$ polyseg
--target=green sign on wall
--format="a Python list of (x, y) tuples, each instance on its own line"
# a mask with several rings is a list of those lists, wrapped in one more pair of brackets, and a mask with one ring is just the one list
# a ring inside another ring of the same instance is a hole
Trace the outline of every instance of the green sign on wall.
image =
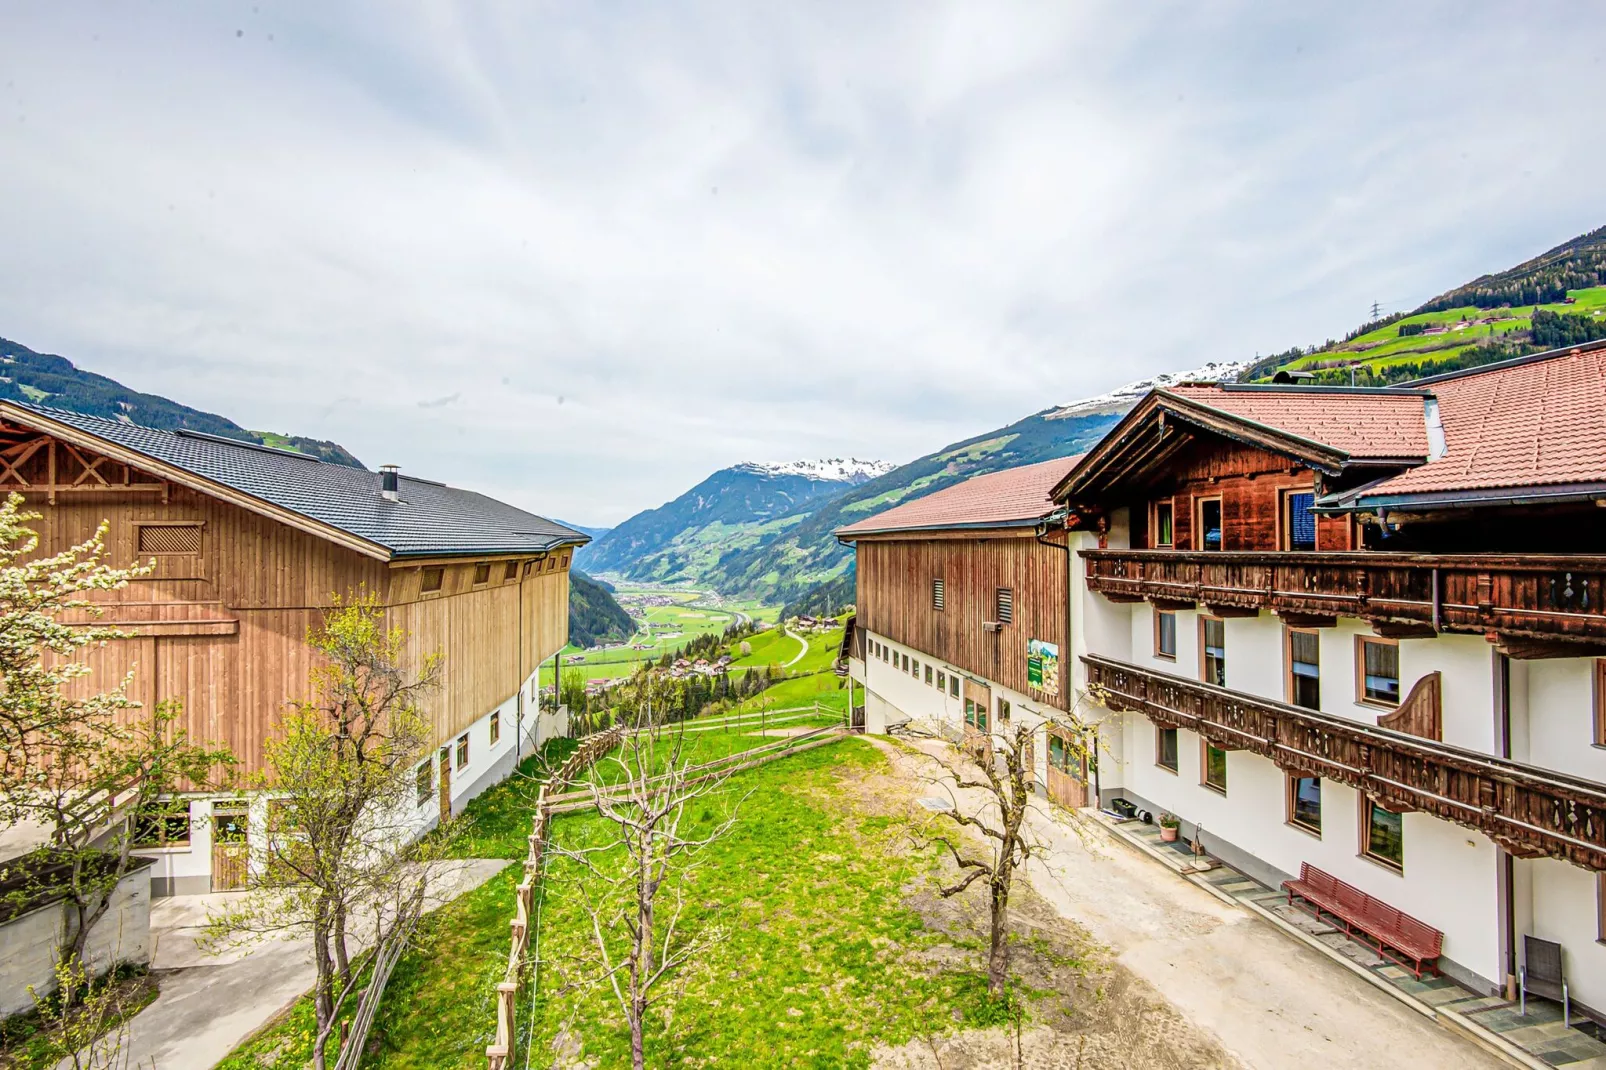
[(1035, 639), (1028, 640), (1027, 678), (1029, 687), (1051, 696), (1057, 696), (1059, 692), (1059, 650), (1057, 644)]

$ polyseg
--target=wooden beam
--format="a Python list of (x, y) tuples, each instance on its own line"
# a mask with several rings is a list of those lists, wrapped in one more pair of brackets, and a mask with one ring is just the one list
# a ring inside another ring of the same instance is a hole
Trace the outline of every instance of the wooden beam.
[(1431, 638), (1438, 635), (1431, 624), (1398, 620), (1371, 620), (1370, 623), (1375, 634), (1380, 637), (1397, 639), (1416, 638)]
[(1224, 618), (1251, 618), (1259, 615), (1259, 609), (1255, 607), (1247, 607), (1225, 604), (1206, 603), (1204, 607), (1206, 613), (1213, 616)]
[(1197, 604), (1196, 600), (1188, 599), (1179, 599), (1164, 597), (1152, 597), (1150, 601), (1155, 610), (1163, 612), (1193, 611)]
[(1335, 627), (1337, 622), (1336, 616), (1288, 610), (1277, 610), (1277, 616), (1290, 627), (1299, 628), (1328, 628)]
[(1516, 660), (1534, 660), (1568, 658), (1606, 657), (1606, 643), (1596, 642), (1573, 642), (1562, 640), (1536, 639), (1495, 634), (1492, 639), (1499, 651)]

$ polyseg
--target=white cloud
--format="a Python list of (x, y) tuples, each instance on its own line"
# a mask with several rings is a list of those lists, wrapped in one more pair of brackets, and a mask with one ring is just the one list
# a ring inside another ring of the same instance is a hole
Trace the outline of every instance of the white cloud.
[(1276, 9), (1058, 5), (759, 5), (544, 7), (512, 2), (471, 17), (452, 5), (258, 5), (192, 9), (42, 5), (9, 12), (0, 49), (0, 335), (254, 427), (336, 438), (371, 464), (387, 461), (581, 522), (610, 522), (674, 496), (714, 468), (739, 461), (849, 455), (902, 459), (1141, 375), (1315, 341), (1353, 326), (1374, 298), (1401, 307), (1602, 223), (1592, 181), (1606, 154), (1592, 128), (1604, 34), (1581, 8), (1539, 7), (1521, 17), (1452, 5)]

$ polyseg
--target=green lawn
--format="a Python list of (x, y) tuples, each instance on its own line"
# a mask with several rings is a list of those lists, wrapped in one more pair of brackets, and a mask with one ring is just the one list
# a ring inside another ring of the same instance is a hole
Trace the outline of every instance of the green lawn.
[[(742, 798), (737, 828), (706, 855), (684, 923), (719, 926), (726, 935), (700, 966), (685, 971), (673, 1015), (653, 1014), (649, 1042), (649, 1066), (867, 1067), (870, 1047), (998, 1021), (1000, 1009), (987, 999), (975, 943), (929, 928), (909, 899), (933, 873), (933, 856), (911, 854), (902, 820), (861, 810), (851, 782), (884, 768), (885, 758), (864, 740), (850, 739), (739, 774), (728, 785), (726, 798), (692, 815), (699, 824), (716, 820), (729, 801)], [(406, 956), (397, 969), (374, 1032), (376, 1052), (363, 1065), (386, 1068), (481, 1067), (493, 1026), (493, 992), (504, 968), (517, 867), (431, 916), (424, 946)], [(551, 1064), (553, 1037), (564, 1028), (592, 1067), (628, 1066), (628, 1034), (609, 990), (594, 984), (560, 993), (564, 981), (595, 980), (571, 864), (554, 858), (541, 920), (542, 986), (535, 1016), (535, 1067)], [(287, 1018), (259, 1034), (219, 1065), (227, 1069), (302, 1066), (310, 1046), (311, 1008), (303, 999)], [(522, 858), (529, 817), (511, 796), (527, 788), (503, 785), (470, 806), (478, 827), (470, 845), (476, 852)], [(606, 831), (596, 814), (558, 817), (553, 836), (571, 848), (600, 842)], [(533, 1009), (527, 996), (519, 1011), (523, 1021)]]

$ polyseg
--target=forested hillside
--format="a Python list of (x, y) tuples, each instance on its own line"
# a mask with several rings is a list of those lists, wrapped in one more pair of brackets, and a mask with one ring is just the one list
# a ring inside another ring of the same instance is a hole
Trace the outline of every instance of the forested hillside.
[(605, 642), (622, 642), (634, 632), (635, 626), (633, 620), (614, 598), (608, 585), (599, 582), (578, 569), (570, 569), (569, 624), (570, 642), (579, 647), (590, 647)]
[(1364, 324), (1339, 341), (1292, 349), (1260, 360), (1243, 376), (1249, 380), (1266, 380), (1280, 371), (1309, 378), (1317, 384), (1375, 386), (1397, 384), (1428, 375), (1464, 369), (1547, 349), (1606, 338), (1606, 228), (1595, 229), (1509, 270), (1480, 277), (1431, 299), (1410, 312), (1395, 313)]
[(298, 436), (248, 430), (222, 416), (194, 409), (161, 396), (137, 392), (108, 377), (80, 369), (65, 357), (38, 353), (20, 344), (0, 337), (0, 398), (51, 406), (165, 430), (183, 428), (311, 454), (327, 462), (361, 468), (365, 466), (338, 443)]

